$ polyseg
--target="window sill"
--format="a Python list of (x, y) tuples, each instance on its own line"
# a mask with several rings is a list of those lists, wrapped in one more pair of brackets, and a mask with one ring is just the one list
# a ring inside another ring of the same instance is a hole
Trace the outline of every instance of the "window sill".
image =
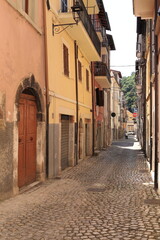
[(26, 14), (18, 4), (19, 3), (14, 2), (11, 0), (7, 0), (7, 1), (14, 9), (20, 13), (20, 15), (24, 17), (35, 29), (41, 36), (43, 33), (42, 29), (39, 27), (38, 26), (31, 18), (28, 14)]

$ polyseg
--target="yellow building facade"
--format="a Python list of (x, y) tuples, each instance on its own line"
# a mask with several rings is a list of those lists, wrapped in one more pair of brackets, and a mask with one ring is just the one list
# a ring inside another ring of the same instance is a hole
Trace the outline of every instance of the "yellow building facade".
[[(74, 1), (68, 1), (50, 0), (46, 6), (45, 12), (46, 18), (46, 35), (47, 57), (47, 67), (49, 98), (49, 120), (48, 155), (48, 173), (49, 177), (54, 177), (59, 175), (65, 168), (76, 165), (79, 159), (83, 159), (92, 154), (92, 84), (91, 61), (100, 61), (100, 43), (97, 35), (93, 27), (86, 8), (85, 1), (79, 0), (80, 12), (73, 12)], [(96, 11), (98, 11), (98, 7), (96, 1), (92, 1), (97, 6)], [(79, 22), (76, 25), (77, 17)]]
[(124, 97), (123, 93), (121, 89), (121, 83), (120, 85), (121, 79), (122, 77), (121, 72), (115, 70), (111, 70), (111, 136), (112, 140), (116, 140), (122, 137), (123, 137), (124, 133), (125, 125), (125, 118), (126, 116), (124, 104)]

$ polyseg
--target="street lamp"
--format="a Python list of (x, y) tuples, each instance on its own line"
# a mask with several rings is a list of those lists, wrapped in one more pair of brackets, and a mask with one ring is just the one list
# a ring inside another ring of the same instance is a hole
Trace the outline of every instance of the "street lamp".
[[(83, 9), (79, 2), (77, 0), (71, 8), (73, 16), (73, 18), (75, 22), (73, 23), (57, 24), (59, 25), (52, 24), (52, 32), (54, 36), (54, 34), (58, 34), (60, 33), (70, 26), (77, 25), (80, 20), (79, 14), (83, 11)], [(65, 27), (64, 29), (60, 31), (59, 28), (60, 27), (62, 26), (66, 26)]]

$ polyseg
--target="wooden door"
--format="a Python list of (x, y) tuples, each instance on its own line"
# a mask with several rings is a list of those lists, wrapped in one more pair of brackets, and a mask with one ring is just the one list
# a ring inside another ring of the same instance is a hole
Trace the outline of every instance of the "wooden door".
[(36, 137), (37, 119), (36, 121), (37, 110), (36, 106), (35, 97), (30, 95), (25, 94), (21, 94), (20, 100), (19, 103), (19, 125), (18, 123), (19, 133), (18, 164), (18, 186), (21, 187), (25, 185), (29, 184), (35, 181), (36, 179)]

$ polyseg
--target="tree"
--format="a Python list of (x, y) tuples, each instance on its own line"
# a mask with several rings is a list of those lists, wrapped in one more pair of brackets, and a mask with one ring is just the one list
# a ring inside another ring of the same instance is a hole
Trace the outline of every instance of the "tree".
[(136, 107), (137, 98), (136, 91), (135, 78), (135, 74), (134, 72), (130, 75), (132, 76), (124, 77), (123, 77), (121, 81), (122, 89), (122, 90), (124, 93), (125, 98), (127, 106), (129, 111), (133, 112)]

